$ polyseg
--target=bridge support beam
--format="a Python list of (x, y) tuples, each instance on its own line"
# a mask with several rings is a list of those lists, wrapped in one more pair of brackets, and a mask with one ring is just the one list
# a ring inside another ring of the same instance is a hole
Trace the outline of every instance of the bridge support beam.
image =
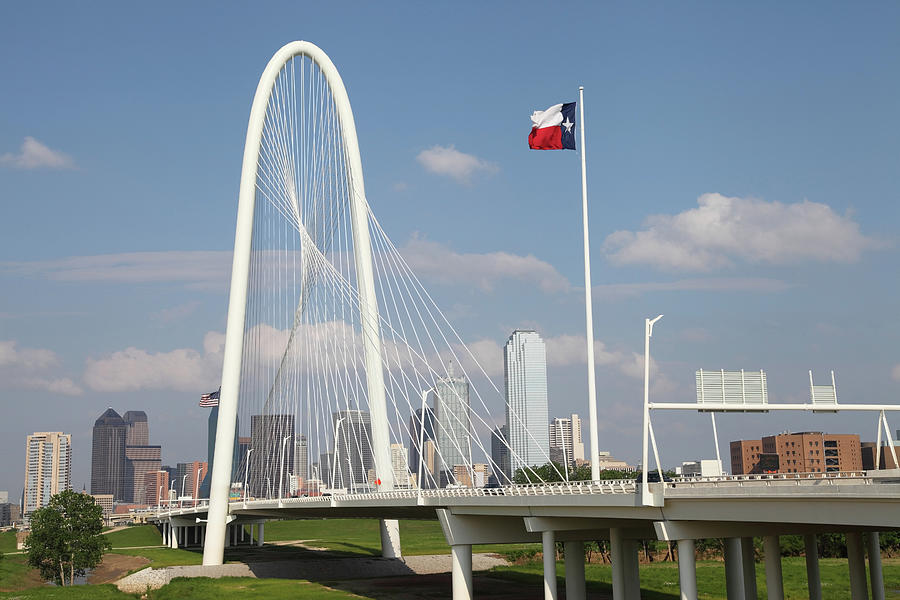
[(884, 600), (885, 596), (880, 546), (880, 537), (878, 532), (869, 532), (866, 537), (869, 565), (870, 582), (872, 589), (872, 600)]
[(402, 558), (402, 551), (400, 541), (399, 521), (395, 519), (380, 519), (380, 533), (381, 539), (382, 557), (387, 558)]
[(261, 521), (258, 526), (258, 533), (257, 544), (260, 548), (264, 545), (265, 541), (264, 529), (265, 523)]
[(170, 533), (169, 538), (170, 542), (169, 546), (173, 549), (178, 549), (178, 541), (179, 527), (170, 524)]
[(866, 571), (864, 549), (862, 539), (862, 534), (858, 532), (847, 532), (846, 537), (850, 585), (851, 597), (852, 600), (867, 600), (868, 596), (868, 591), (866, 579)]
[(754, 540), (754, 537), (741, 537), (741, 549), (742, 567), (745, 596), (748, 600), (755, 600), (757, 596), (756, 566)]
[(452, 600), (473, 600), (472, 553), (472, 546), (469, 544), (457, 544), (451, 546), (452, 570), (451, 569), (452, 585)]
[(626, 600), (626, 588), (625, 579), (626, 575), (625, 564), (625, 553), (624, 542), (621, 529), (617, 528), (610, 528), (609, 532), (610, 542), (610, 556), (612, 572), (612, 580), (613, 600)]
[(779, 536), (773, 535), (763, 537), (766, 576), (767, 590), (767, 596), (768, 600), (783, 600), (784, 596), (783, 586), (782, 565), (780, 551)]
[(639, 561), (639, 544), (637, 540), (633, 539), (625, 539), (623, 542), (625, 553), (625, 561), (624, 565), (625, 577), (625, 597), (629, 600), (640, 600), (640, 584)]
[(585, 549), (583, 541), (565, 541), (564, 546), (566, 600), (585, 600), (586, 596), (585, 569)]
[(680, 600), (697, 600), (698, 596), (696, 577), (695, 546), (695, 541), (691, 539), (677, 540), (680, 595)]
[(555, 536), (553, 531), (542, 531), (542, 546), (543, 562), (544, 596), (545, 600), (557, 600), (556, 560), (556, 553)]
[(745, 600), (744, 570), (743, 559), (742, 542), (741, 538), (734, 537), (724, 538), (724, 556), (726, 576), (726, 587), (728, 600)]
[(822, 600), (822, 591), (819, 564), (817, 539), (815, 534), (807, 534), (804, 536), (806, 568), (808, 583), (808, 594), (810, 600)]

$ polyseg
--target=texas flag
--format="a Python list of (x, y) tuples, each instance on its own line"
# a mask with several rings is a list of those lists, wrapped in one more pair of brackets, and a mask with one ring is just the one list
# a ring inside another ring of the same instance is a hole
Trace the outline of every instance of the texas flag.
[(535, 111), (531, 117), (533, 125), (528, 139), (530, 149), (546, 150), (559, 149), (576, 149), (575, 142), (575, 116), (576, 102), (567, 103), (554, 105), (543, 111)]

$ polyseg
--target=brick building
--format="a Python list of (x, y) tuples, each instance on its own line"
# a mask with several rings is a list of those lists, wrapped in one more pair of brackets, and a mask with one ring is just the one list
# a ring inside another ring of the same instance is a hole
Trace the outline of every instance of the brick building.
[(860, 439), (856, 434), (831, 434), (820, 432), (797, 432), (764, 437), (760, 440), (741, 440), (731, 442), (730, 447), (733, 474), (742, 474), (772, 472), (785, 473), (813, 473), (863, 470)]

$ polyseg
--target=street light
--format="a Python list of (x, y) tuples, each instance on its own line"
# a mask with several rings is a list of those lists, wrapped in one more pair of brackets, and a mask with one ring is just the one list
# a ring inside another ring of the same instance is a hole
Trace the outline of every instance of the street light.
[(161, 506), (162, 493), (162, 489), (164, 488), (164, 484), (159, 486), (158, 497), (158, 507), (161, 511), (162, 505)]
[[(195, 485), (192, 491), (192, 496), (194, 496), (194, 501), (193, 505), (197, 506), (199, 502), (199, 480), (200, 476), (201, 464), (198, 462), (196, 465), (196, 472)], [(230, 488), (230, 482), (229, 485)]]
[(247, 502), (247, 488), (249, 468), (250, 462), (250, 455), (253, 450), (252, 448), (248, 448), (245, 461), (245, 465), (244, 490), (244, 501)]
[[(336, 486), (336, 471), (338, 452), (337, 454), (338, 436), (338, 432), (340, 428), (340, 424), (348, 417), (339, 417), (334, 426), (334, 446), (332, 458), (332, 468), (331, 487), (333, 491)], [(350, 464), (351, 478), (351, 488), (352, 486), (352, 464)], [(342, 485), (343, 483), (343, 466), (342, 468)], [(349, 448), (348, 453), (349, 455)]]
[(174, 497), (174, 489), (175, 481), (174, 476), (171, 481), (170, 491), (168, 501), (167, 503), (171, 509), (172, 499), (173, 495)]
[[(664, 316), (660, 315), (653, 319), (645, 318), (645, 341), (644, 364), (644, 389), (643, 412), (642, 443), (642, 502), (645, 506), (651, 504), (648, 486), (648, 447), (649, 419), (649, 376), (650, 354), (650, 339), (652, 336), (653, 325)], [(661, 470), (661, 465), (656, 466)], [(660, 478), (662, 481), (662, 476), (660, 473)]]
[(181, 506), (183, 506), (183, 502), (185, 495), (185, 481), (189, 474), (185, 474), (182, 479), (182, 485), (181, 496), (179, 504)]
[(292, 434), (284, 437), (282, 442), (281, 457), (281, 463), (279, 477), (279, 482), (278, 497), (280, 500), (283, 496), (283, 486), (284, 464), (284, 460), (285, 448), (286, 442), (292, 438)]
[(419, 429), (420, 427), (418, 450), (418, 484), (420, 495), (423, 488), (422, 484), (424, 453), (424, 435), (426, 412), (426, 398), (431, 389), (421, 391), (422, 401), (422, 406), (420, 416)]

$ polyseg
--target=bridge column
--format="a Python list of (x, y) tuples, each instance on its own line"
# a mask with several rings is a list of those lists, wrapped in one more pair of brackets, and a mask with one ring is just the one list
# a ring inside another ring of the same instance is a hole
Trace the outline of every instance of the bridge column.
[(402, 558), (402, 551), (400, 541), (399, 522), (395, 519), (380, 519), (380, 526), (382, 557), (387, 558)]
[(743, 558), (743, 551), (741, 538), (732, 537), (724, 539), (724, 556), (726, 576), (726, 587), (728, 600), (745, 600), (745, 592)]
[(256, 524), (251, 522), (250, 527), (250, 544), (253, 545), (255, 538), (256, 540), (255, 534)]
[(565, 541), (564, 546), (566, 600), (585, 600), (586, 596), (585, 569), (585, 550), (583, 541)]
[(265, 523), (261, 522), (258, 526), (258, 538), (257, 545), (261, 548), (264, 544), (264, 527)]
[(555, 535), (553, 531), (542, 531), (542, 538), (543, 567), (544, 587), (544, 596), (545, 600), (557, 600), (556, 560)]
[(680, 595), (680, 600), (697, 600), (698, 594), (696, 580), (695, 543), (693, 539), (677, 540)]
[(624, 565), (625, 577), (625, 597), (629, 600), (640, 600), (640, 584), (639, 561), (639, 544), (637, 540), (631, 539), (626, 539), (623, 544), (625, 552), (625, 561)]
[(884, 589), (883, 575), (880, 546), (880, 537), (878, 532), (869, 532), (866, 537), (869, 563), (869, 571), (872, 590), (872, 600), (884, 600), (885, 596)]
[(866, 571), (864, 551), (862, 536), (859, 532), (847, 532), (846, 537), (850, 582), (851, 600), (867, 600), (868, 596), (868, 591), (866, 579)]
[(225, 530), (225, 535), (224, 548), (230, 548), (231, 546), (233, 529), (231, 525), (227, 523)]
[(769, 600), (783, 600), (784, 596), (783, 585), (782, 565), (780, 551), (779, 536), (775, 535), (769, 535), (763, 537), (764, 548), (767, 591), (767, 596)]
[(452, 600), (473, 600), (472, 560), (472, 546), (469, 544), (457, 544), (451, 546), (452, 570)]
[(610, 555), (612, 574), (612, 580), (613, 600), (626, 600), (625, 567), (625, 555), (624, 542), (621, 529), (613, 527), (609, 529), (610, 545)]
[(741, 548), (742, 568), (745, 598), (749, 600), (755, 600), (758, 596), (757, 591), (756, 568), (754, 541), (754, 537), (741, 537)]
[(169, 547), (172, 549), (178, 549), (178, 541), (179, 527), (170, 524), (170, 529), (169, 540), (170, 542)]
[(804, 537), (806, 566), (808, 585), (808, 594), (810, 600), (822, 600), (822, 594), (818, 555), (818, 548), (816, 534), (806, 534)]
[(167, 535), (168, 531), (168, 524), (165, 522), (161, 522), (160, 527), (162, 542), (162, 546), (168, 546), (169, 544)]

